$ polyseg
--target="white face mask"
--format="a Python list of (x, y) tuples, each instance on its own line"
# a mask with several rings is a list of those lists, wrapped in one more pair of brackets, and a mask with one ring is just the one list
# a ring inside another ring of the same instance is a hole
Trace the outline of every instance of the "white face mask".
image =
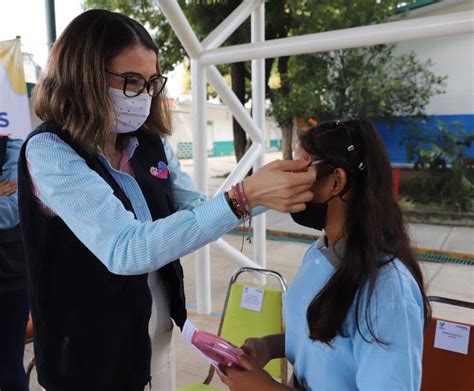
[(140, 128), (149, 116), (152, 101), (152, 97), (148, 93), (143, 93), (135, 97), (126, 97), (121, 90), (110, 88), (108, 90), (114, 109), (116, 116), (116, 122), (111, 131), (118, 133), (127, 133), (135, 131)]

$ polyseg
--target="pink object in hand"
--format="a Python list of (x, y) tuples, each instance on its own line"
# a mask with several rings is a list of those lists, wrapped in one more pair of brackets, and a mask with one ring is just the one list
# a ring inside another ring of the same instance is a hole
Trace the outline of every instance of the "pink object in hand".
[(192, 337), (191, 343), (210, 359), (219, 365), (236, 367), (242, 369), (241, 365), (239, 363), (238, 357), (241, 350), (234, 345), (220, 337), (203, 331), (196, 331)]

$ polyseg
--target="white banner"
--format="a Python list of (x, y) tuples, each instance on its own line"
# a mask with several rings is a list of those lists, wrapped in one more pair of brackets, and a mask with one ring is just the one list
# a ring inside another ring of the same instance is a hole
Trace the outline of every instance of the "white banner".
[(20, 38), (7, 41), (0, 41), (0, 134), (5, 134), (9, 135), (13, 138), (18, 138), (25, 139), (26, 135), (31, 131), (31, 122), (29, 110), (29, 105), (22, 58)]

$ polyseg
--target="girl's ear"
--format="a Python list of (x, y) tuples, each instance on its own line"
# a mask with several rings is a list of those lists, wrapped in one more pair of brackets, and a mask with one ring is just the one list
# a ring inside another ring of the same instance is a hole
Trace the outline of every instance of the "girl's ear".
[(332, 195), (337, 195), (341, 193), (344, 189), (346, 185), (347, 181), (347, 174), (345, 170), (341, 168), (336, 168), (333, 172), (333, 182), (331, 192)]

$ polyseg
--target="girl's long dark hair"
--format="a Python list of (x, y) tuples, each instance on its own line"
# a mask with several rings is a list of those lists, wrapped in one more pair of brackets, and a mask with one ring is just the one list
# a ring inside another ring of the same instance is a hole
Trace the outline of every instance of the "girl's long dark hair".
[[(341, 264), (322, 290), (313, 299), (307, 310), (307, 318), (311, 339), (329, 344), (337, 335), (348, 336), (343, 326), (350, 308), (354, 304), (357, 328), (365, 340), (370, 341), (360, 332), (361, 316), (365, 317), (371, 339), (383, 344), (386, 344), (374, 331), (370, 320), (369, 307), (379, 271), (387, 262), (381, 262), (381, 255), (388, 255), (389, 262), (397, 257), (411, 273), (419, 286), (424, 302), (425, 325), (430, 316), (430, 307), (425, 292), (422, 272), (412, 249), (399, 206), (393, 194), (391, 167), (382, 139), (368, 121), (355, 119), (346, 121), (326, 122), (310, 129), (300, 137), (300, 145), (309, 153), (330, 162), (332, 166), (344, 168), (348, 174), (348, 188), (351, 192), (350, 197), (342, 196), (349, 204), (345, 224), (346, 245)], [(360, 314), (362, 291), (366, 286), (368, 291), (365, 314)], [(346, 149), (351, 143), (356, 149), (350, 152)]]

